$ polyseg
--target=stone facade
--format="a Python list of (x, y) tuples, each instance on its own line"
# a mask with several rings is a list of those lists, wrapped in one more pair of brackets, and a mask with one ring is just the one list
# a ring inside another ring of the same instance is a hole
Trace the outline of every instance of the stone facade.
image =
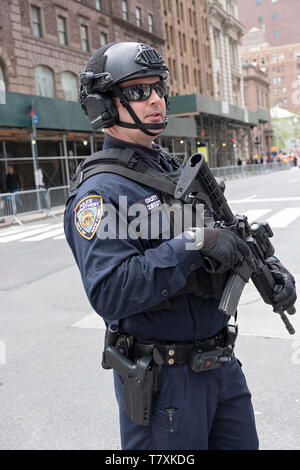
[(213, 77), (215, 94), (215, 98), (233, 105), (244, 107), (243, 81), (241, 60), (239, 46), (240, 40), (245, 29), (237, 19), (237, 6), (235, 0), (208, 0), (209, 12), (209, 31), (213, 65)]

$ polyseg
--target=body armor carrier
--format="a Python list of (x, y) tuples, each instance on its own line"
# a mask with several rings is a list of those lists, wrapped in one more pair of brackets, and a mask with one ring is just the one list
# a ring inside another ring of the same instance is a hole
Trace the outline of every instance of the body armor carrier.
[[(175, 204), (180, 205), (180, 209), (183, 213), (183, 205), (186, 203), (195, 203), (195, 198), (194, 200), (188, 197), (184, 199), (175, 199), (174, 194), (177, 182), (182, 172), (179, 166), (169, 154), (161, 151), (161, 156), (171, 164), (173, 171), (160, 173), (156, 170), (152, 168), (140, 159), (133, 149), (127, 148), (122, 149), (118, 148), (111, 148), (94, 153), (81, 162), (77, 169), (75, 174), (72, 179), (70, 186), (71, 193), (90, 177), (102, 173), (109, 173), (116, 174), (151, 188), (159, 192), (164, 203), (171, 207)], [(180, 295), (193, 294), (203, 299), (214, 298), (217, 302), (220, 298), (227, 279), (228, 274), (209, 274), (201, 268), (196, 272), (192, 272), (187, 279), (185, 286), (172, 296), (155, 306), (150, 308), (151, 311), (170, 308), (170, 298), (176, 297)], [(206, 226), (214, 224), (214, 220), (211, 214), (205, 211), (205, 215), (210, 215), (204, 217), (204, 225)], [(175, 236), (183, 231), (173, 226), (172, 231)], [(195, 193), (198, 193), (196, 186)], [(205, 194), (203, 198), (205, 202)]]

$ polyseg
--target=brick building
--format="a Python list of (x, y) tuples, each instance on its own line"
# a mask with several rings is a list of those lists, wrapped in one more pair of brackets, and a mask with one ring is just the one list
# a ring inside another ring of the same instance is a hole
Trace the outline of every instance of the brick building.
[[(244, 64), (243, 67), (244, 91), (245, 95), (245, 104), (246, 108), (254, 112), (260, 112), (260, 109), (266, 109), (270, 116), (270, 110), (269, 89), (270, 83), (265, 73), (256, 66), (251, 64)], [(271, 150), (273, 143), (273, 134), (272, 127), (270, 122), (261, 122), (251, 130), (251, 141), (250, 154), (267, 155)]]
[[(210, 166), (217, 166), (235, 163), (236, 157), (249, 151), (245, 143), (250, 128), (255, 126), (262, 120), (269, 120), (265, 114), (245, 110), (242, 92), (242, 78), (238, 48), (238, 44), (243, 28), (237, 19), (236, 0), (113, 0), (62, 0), (58, 3), (53, 0), (2, 0), (0, 23), (0, 102), (3, 96), (1, 88), (5, 88), (6, 103), (0, 105), (0, 175), (6, 174), (8, 161), (14, 161), (23, 177), (24, 189), (34, 186), (33, 176), (37, 163), (43, 169), (46, 186), (52, 186), (68, 184), (70, 175), (78, 164), (81, 157), (102, 148), (103, 132), (94, 133), (88, 120), (78, 104), (78, 77), (90, 56), (101, 46), (114, 41), (124, 40), (146, 42), (162, 53), (170, 67), (171, 90), (169, 124), (159, 139), (159, 143), (172, 152), (190, 154), (203, 144), (207, 146)], [(215, 32), (222, 36), (221, 40), (222, 60), (217, 57)], [(239, 133), (239, 129), (246, 129), (245, 135)], [(221, 92), (218, 72), (223, 86)]]
[[(270, 119), (267, 110), (263, 109), (258, 112), (245, 109), (244, 99), (242, 66), (239, 49), (239, 42), (245, 29), (237, 18), (238, 14), (236, 0), (188, 0), (184, 1), (166, 0), (162, 4), (162, 12), (166, 42), (166, 53), (171, 71), (175, 77), (171, 86), (172, 95), (170, 110), (171, 115), (186, 117), (190, 118), (191, 123), (195, 122), (197, 127), (197, 133), (201, 138), (195, 143), (200, 147), (206, 146), (209, 164), (213, 167), (235, 164), (238, 157), (250, 157), (251, 139), (250, 129), (262, 122), (266, 122)], [(185, 145), (184, 150), (190, 153), (189, 148)]]
[(267, 41), (266, 36), (264, 31), (257, 28), (252, 28), (243, 39), (243, 46), (241, 49), (243, 63), (256, 65), (261, 70), (266, 73), (270, 83), (270, 102), (272, 107), (278, 104), (282, 107), (296, 113), (300, 112), (300, 42), (296, 43), (277, 46), (271, 46)]
[(208, 24), (208, 12), (206, 2), (202, 0), (198, 1), (190, 0), (181, 1), (177, 0), (163, 0), (162, 5), (162, 18), (166, 42), (165, 45), (165, 57), (168, 63), (170, 70), (170, 96), (191, 94), (196, 92), (207, 96), (214, 97), (213, 86), (213, 76)]
[[(0, 28), (0, 80), (6, 91), (6, 104), (0, 104), (0, 173), (6, 174), (8, 161), (14, 161), (23, 177), (24, 188), (34, 187), (33, 166), (37, 161), (32, 157), (37, 154), (44, 173), (46, 185), (54, 186), (68, 183), (70, 174), (78, 164), (77, 156), (83, 156), (102, 147), (103, 133), (93, 132), (89, 122), (78, 104), (78, 78), (89, 58), (96, 50), (107, 43), (122, 40), (146, 42), (162, 53), (164, 52), (164, 40), (160, 12), (160, 0), (140, 0), (136, 1), (118, 0), (84, 0), (80, 1), (70, 0), (2, 0), (1, 5)], [(169, 139), (179, 135), (175, 124), (176, 119), (171, 120), (170, 125), (165, 132)], [(195, 138), (196, 127), (186, 126), (183, 121), (181, 128), (186, 137)], [(35, 136), (31, 113), (37, 116), (36, 132)]]
[(247, 32), (255, 26), (265, 32), (267, 42), (272, 46), (279, 46), (299, 42), (299, 30), (300, 4), (299, 0), (237, 0), (239, 15), (239, 20), (245, 25)]

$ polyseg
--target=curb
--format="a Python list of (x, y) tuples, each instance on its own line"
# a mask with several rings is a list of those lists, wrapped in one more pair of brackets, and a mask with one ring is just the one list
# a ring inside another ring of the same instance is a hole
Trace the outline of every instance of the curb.
[[(19, 214), (18, 218), (22, 224), (26, 224), (27, 223), (37, 221), (35, 220), (47, 219), (50, 217), (56, 218), (55, 217), (63, 214), (65, 209), (65, 206), (61, 206), (50, 210), (50, 212), (46, 210), (28, 214)], [(9, 217), (5, 218), (1, 219), (0, 220), (0, 230), (1, 232), (1, 228), (6, 228), (10, 226), (17, 226), (19, 225), (14, 218)]]

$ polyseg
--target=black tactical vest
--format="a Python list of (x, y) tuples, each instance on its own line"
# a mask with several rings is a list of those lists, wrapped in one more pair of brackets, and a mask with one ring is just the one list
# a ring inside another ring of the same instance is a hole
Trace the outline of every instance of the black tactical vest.
[[(181, 211), (184, 204), (192, 201), (186, 199), (182, 200), (173, 198), (177, 182), (182, 172), (179, 166), (169, 154), (161, 152), (162, 157), (171, 164), (173, 171), (160, 173), (145, 163), (135, 153), (135, 149), (125, 148), (110, 148), (95, 153), (84, 159), (78, 167), (75, 174), (72, 179), (70, 187), (71, 193), (90, 177), (102, 173), (110, 173), (119, 175), (156, 190), (161, 194), (162, 200), (170, 206), (175, 203), (181, 205)], [(201, 267), (202, 275), (192, 272), (188, 278), (185, 286), (171, 297), (187, 294), (193, 294), (204, 299), (213, 298), (220, 300), (222, 292), (227, 279), (227, 275), (221, 274), (208, 274)], [(170, 303), (168, 298), (155, 307), (151, 307), (151, 311), (170, 307)], [(214, 222), (212, 217), (205, 217), (205, 226), (210, 225)]]

